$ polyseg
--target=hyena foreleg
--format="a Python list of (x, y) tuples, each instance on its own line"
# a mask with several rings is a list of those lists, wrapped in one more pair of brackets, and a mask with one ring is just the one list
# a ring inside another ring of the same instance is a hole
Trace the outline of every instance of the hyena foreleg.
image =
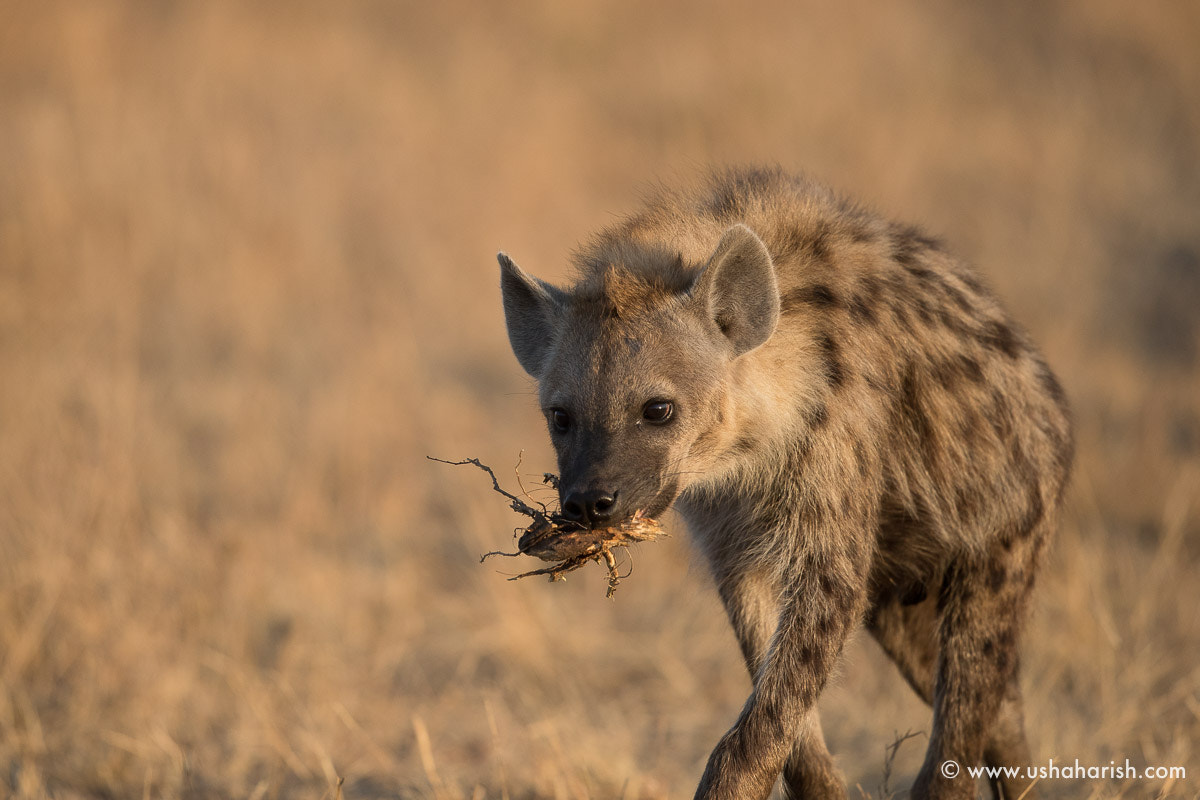
[[(718, 589), (741, 649), (752, 680), (756, 678), (769, 652), (772, 636), (778, 625), (780, 612), (779, 593), (770, 577), (759, 573), (735, 571), (730, 574), (717, 577)], [(783, 770), (784, 796), (790, 800), (813, 798), (817, 800), (844, 800), (847, 796), (842, 777), (836, 768), (825, 743), (817, 710), (812, 707), (803, 720)]]
[[(739, 718), (713, 751), (696, 795), (697, 800), (760, 800), (768, 796), (779, 774), (784, 771), (786, 791), (794, 797), (841, 798), (846, 795), (822, 738), (814, 705), (846, 641), (858, 621), (865, 604), (865, 558), (852, 558), (850, 553), (812, 552), (801, 555), (795, 568), (787, 572), (773, 635), (766, 640), (761, 580), (718, 573), (719, 586), (754, 678), (754, 689)], [(852, 544), (858, 537), (831, 534), (821, 541)]]

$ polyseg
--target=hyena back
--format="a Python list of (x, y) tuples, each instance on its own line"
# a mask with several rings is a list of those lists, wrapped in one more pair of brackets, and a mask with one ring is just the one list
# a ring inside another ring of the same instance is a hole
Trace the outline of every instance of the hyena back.
[[(845, 797), (845, 789), (824, 743), (814, 705), (850, 633), (863, 622), (935, 713), (928, 752), (912, 790), (913, 797), (975, 797), (968, 766), (1028, 764), (1018, 678), (1018, 636), (1036, 570), (1067, 480), (1072, 453), (1071, 425), (1062, 388), (1032, 344), (969, 269), (916, 229), (881, 219), (808, 180), (772, 169), (723, 172), (690, 191), (659, 192), (642, 211), (599, 233), (574, 256), (580, 279), (567, 291), (530, 277), (500, 254), (504, 305), (511, 343), (521, 365), (535, 378), (558, 458), (563, 513), (589, 524), (677, 507), (706, 557), (752, 676), (754, 689), (737, 721), (711, 753), (696, 798), (766, 798), (780, 773), (789, 797)], [(995, 796), (1017, 798), (1028, 786), (1020, 779), (994, 783)], [(940, 766), (953, 759), (964, 773), (952, 778)]]

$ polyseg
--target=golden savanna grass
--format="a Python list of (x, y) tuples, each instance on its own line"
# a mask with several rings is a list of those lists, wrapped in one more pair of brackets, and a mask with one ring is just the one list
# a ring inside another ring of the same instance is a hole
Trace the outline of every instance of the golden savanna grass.
[[(527, 486), (554, 466), (533, 396), (505, 341), (493, 254), (501, 246), (538, 275), (562, 279), (566, 252), (588, 232), (634, 206), (647, 180), (689, 177), (710, 164), (768, 161), (811, 172), (890, 215), (927, 225), (980, 267), (1057, 368), (1078, 412), (1079, 460), (1065, 520), (1040, 582), (1022, 666), (1036, 760), (1187, 766), (1186, 781), (1063, 781), (1041, 784), (1049, 797), (1195, 796), (1200, 786), (1200, 42), (1200, 13), (1189, 3), (968, 4), (952, 3), (664, 3), (146, 2), (10, 0), (0, 5), (0, 797), (498, 798), (685, 798), (750, 688), (731, 633), (683, 534), (639, 547), (615, 601), (604, 600), (604, 570), (580, 570), (565, 583), (502, 580), (510, 562), (478, 564), (479, 553), (507, 547), (522, 518), (505, 510), (481, 475), (424, 459), (479, 457), (507, 481), (523, 447)], [(930, 718), (867, 637), (858, 637), (821, 704), (826, 733), (855, 794), (879, 798), (908, 786), (925, 748), (922, 736), (902, 744), (885, 782), (885, 749), (899, 732), (927, 730)]]

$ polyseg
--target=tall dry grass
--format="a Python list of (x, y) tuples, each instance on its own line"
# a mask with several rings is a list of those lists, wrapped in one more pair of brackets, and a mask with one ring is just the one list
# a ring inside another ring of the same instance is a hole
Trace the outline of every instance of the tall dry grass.
[[(689, 796), (709, 748), (734, 717), (749, 687), (719, 607), (682, 534), (636, 553), (636, 573), (608, 603), (599, 571), (562, 584), (509, 583), (475, 557), (505, 542), (513, 524), (480, 475), (428, 463), (423, 456), (476, 456), (504, 468), (523, 450), (528, 473), (552, 466), (529, 384), (507, 351), (492, 255), (501, 245), (539, 275), (562, 277), (565, 252), (591, 229), (634, 205), (639, 186), (726, 162), (770, 161), (809, 170), (892, 215), (927, 224), (983, 269), (1059, 370), (1077, 408), (1081, 450), (1067, 517), (1042, 581), (1023, 666), (1036, 757), (1187, 766), (1185, 782), (1060, 781), (1041, 788), (1060, 797), (1196, 796), (1200, 771), (1200, 369), (1200, 16), (1190, 4), (823, 4), (766, 2), (736, 9), (679, 2), (606, 4), (94, 2), (11, 0), (0, 7), (0, 794), (16, 797), (676, 798)], [(885, 780), (885, 749), (899, 732), (928, 729), (928, 716), (869, 641), (857, 640), (821, 706), (829, 741), (856, 792), (878, 799), (908, 786), (925, 746), (920, 736), (902, 745)]]

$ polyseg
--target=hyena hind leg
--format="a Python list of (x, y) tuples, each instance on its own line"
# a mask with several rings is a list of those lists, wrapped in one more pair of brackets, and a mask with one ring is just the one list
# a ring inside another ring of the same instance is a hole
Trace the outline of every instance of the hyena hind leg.
[[(767, 655), (779, 617), (778, 592), (765, 580), (752, 574), (742, 572), (718, 577), (718, 588), (753, 681)], [(801, 727), (784, 768), (782, 778), (783, 797), (787, 800), (844, 800), (847, 796), (844, 781), (836, 767), (826, 745), (816, 708), (810, 711)]]
[(866, 622), (866, 627), (895, 665), (917, 695), (932, 706), (938, 651), (938, 619), (935, 599), (931, 597), (915, 604), (904, 604), (898, 599), (884, 600), (872, 610)]
[[(874, 609), (867, 622), (868, 629), (913, 689), (927, 704), (934, 705), (940, 647), (940, 615), (937, 598), (931, 597), (917, 604), (905, 605), (898, 600), (885, 601)], [(984, 733), (983, 764), (992, 767), (1023, 767), (1030, 763), (1030, 752), (1024, 732), (1022, 699), (1017, 673), (1014, 635), (1008, 678), (1004, 686), (997, 710), (989, 723), (983, 714), (979, 720)], [(1008, 778), (988, 780), (994, 800), (1015, 800), (1030, 787), (1023, 774), (1019, 779)], [(913, 792), (913, 798), (955, 796), (919, 781)], [(1015, 608), (1010, 606), (1006, 611), (1014, 628), (1019, 625), (1021, 602)], [(968, 796), (974, 797), (970, 779), (963, 774), (952, 783), (962, 785)], [(1004, 658), (997, 654), (997, 641), (992, 641), (990, 658)], [(1028, 800), (1036, 795), (1031, 791), (1022, 796)], [(990, 648), (984, 643), (981, 650), (986, 653)], [(937, 761), (932, 767), (940, 769), (941, 761)], [(1002, 644), (1005, 636), (996, 637)], [(965, 771), (967, 763), (959, 765)]]

